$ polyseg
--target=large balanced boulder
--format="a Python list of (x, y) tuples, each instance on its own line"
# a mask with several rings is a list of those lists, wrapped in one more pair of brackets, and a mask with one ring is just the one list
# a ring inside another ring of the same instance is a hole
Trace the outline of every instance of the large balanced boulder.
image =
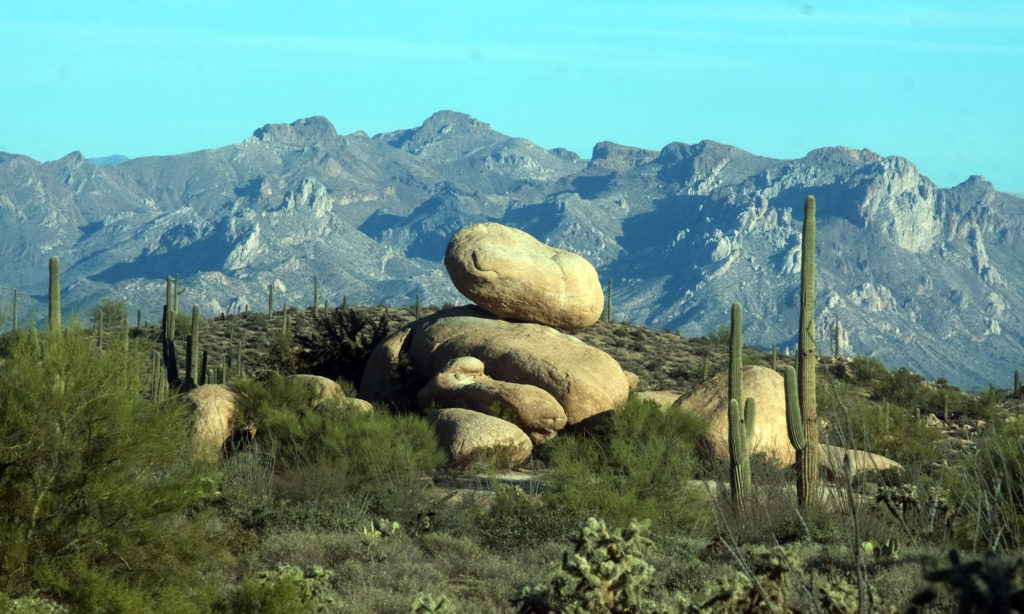
[(499, 416), (512, 422), (525, 431), (534, 444), (540, 444), (554, 436), (566, 423), (566, 415), (558, 401), (547, 391), (532, 385), (496, 380), (486, 375), (484, 362), (474, 357), (466, 356), (453, 360), (418, 393), (417, 398), (421, 410), (432, 406), (465, 408), (494, 415), (495, 411), (504, 414)]
[(575, 424), (595, 414), (614, 409), (625, 401), (629, 390), (626, 378), (618, 362), (606, 353), (564, 333), (540, 324), (503, 321), (475, 306), (465, 306), (440, 311), (407, 325), (379, 345), (371, 354), (359, 390), (362, 399), (395, 403), (400, 406), (418, 407), (416, 395), (453, 360), (467, 356), (475, 357), (484, 363), (487, 375), (496, 380), (534, 386), (547, 392), (561, 405), (569, 425)]
[(255, 435), (255, 428), (251, 425), (240, 425), (237, 421), (237, 411), (238, 399), (236, 394), (227, 386), (219, 384), (206, 384), (188, 391), (187, 398), (193, 409), (193, 417), (191, 439), (194, 456), (202, 460), (215, 461), (219, 457), (223, 444), (235, 434), (241, 433), (249, 440)]
[[(762, 453), (784, 465), (795, 463), (795, 450), (789, 442), (786, 419), (783, 377), (772, 369), (756, 366), (749, 366), (743, 368), (742, 377), (744, 394), (755, 399), (756, 407), (751, 453)], [(716, 458), (729, 459), (728, 432), (728, 372), (723, 372), (699, 384), (675, 401), (673, 405), (707, 418), (710, 422), (706, 440)]]
[(513, 424), (499, 418), (463, 408), (445, 408), (438, 412), (434, 425), (441, 445), (456, 464), (466, 465), (475, 460), (484, 459), (514, 466), (522, 463), (529, 458), (533, 448), (530, 438), (520, 429)]
[(564, 330), (583, 328), (597, 322), (603, 310), (604, 296), (597, 272), (587, 260), (576, 254), (546, 245), (525, 232), (496, 223), (484, 223), (469, 226), (457, 232), (449, 242), (444, 258), (444, 264), (455, 286), (462, 294), (487, 311), (501, 318), (543, 324)]

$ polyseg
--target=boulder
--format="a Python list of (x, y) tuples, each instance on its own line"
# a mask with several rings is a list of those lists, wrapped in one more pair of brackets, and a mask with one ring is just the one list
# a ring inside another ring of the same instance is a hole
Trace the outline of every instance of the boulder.
[(289, 376), (289, 379), (306, 383), (313, 390), (316, 395), (315, 404), (322, 403), (344, 397), (344, 393), (340, 385), (326, 377), (308, 374), (298, 374)]
[(604, 305), (603, 289), (595, 269), (587, 260), (576, 254), (546, 245), (525, 232), (495, 223), (484, 223), (469, 226), (457, 232), (449, 242), (444, 258), (445, 267), (458, 291), (484, 309), (501, 318), (543, 324), (564, 330), (574, 330), (591, 325), (600, 318)]
[(671, 406), (681, 397), (681, 393), (677, 391), (649, 391), (635, 392), (636, 397), (642, 400), (654, 402), (660, 406), (665, 407)]
[(194, 457), (204, 460), (216, 461), (225, 442), (235, 434), (240, 434), (250, 441), (255, 434), (255, 427), (251, 425), (240, 425), (236, 423), (237, 395), (227, 386), (219, 384), (207, 384), (195, 388), (188, 392), (187, 398), (193, 408), (193, 421), (191, 435)]
[(408, 407), (417, 407), (416, 394), (454, 359), (471, 356), (483, 361), (487, 375), (496, 380), (534, 386), (549, 393), (564, 410), (568, 424), (575, 424), (595, 414), (614, 409), (625, 402), (629, 390), (627, 380), (619, 364), (612, 357), (572, 336), (543, 325), (502, 321), (474, 305), (443, 310), (406, 325), (373, 350), (360, 386), (360, 396), (368, 400), (389, 402)]
[(513, 466), (525, 462), (532, 452), (533, 446), (529, 437), (515, 425), (499, 418), (463, 408), (447, 408), (439, 411), (434, 424), (441, 446), (445, 449), (456, 464), (465, 465), (481, 457)]
[[(762, 453), (784, 465), (792, 465), (795, 461), (795, 450), (789, 442), (786, 419), (783, 376), (772, 369), (758, 366), (744, 367), (742, 375), (744, 394), (756, 400), (756, 412), (751, 453)], [(728, 372), (723, 372), (699, 384), (675, 401), (673, 405), (707, 418), (710, 422), (706, 441), (716, 458), (728, 460), (729, 456), (728, 435)]]
[(509, 414), (498, 416), (509, 420), (526, 432), (534, 444), (540, 444), (554, 436), (556, 432), (565, 426), (567, 418), (560, 404), (551, 394), (536, 386), (496, 380), (486, 375), (484, 363), (475, 357), (465, 356), (449, 362), (418, 394), (418, 402), (421, 410), (432, 406), (464, 408), (493, 415), (495, 410)]
[(851, 478), (861, 473), (876, 471), (882, 471), (890, 469), (902, 469), (901, 465), (897, 462), (881, 455), (859, 450), (848, 450), (844, 448), (821, 443), (820, 464), (825, 471), (826, 478), (835, 481), (841, 481), (845, 476), (844, 457), (848, 452), (850, 457)]
[(640, 379), (638, 375), (630, 371), (624, 371), (630, 390), (635, 390), (639, 388), (640, 384)]
[(313, 389), (316, 395), (314, 402), (314, 407), (320, 407), (327, 403), (335, 402), (343, 409), (353, 409), (359, 411), (369, 412), (373, 410), (372, 404), (364, 400), (346, 397), (340, 385), (331, 379), (321, 376), (309, 374), (297, 374), (288, 377), (291, 379), (304, 382)]

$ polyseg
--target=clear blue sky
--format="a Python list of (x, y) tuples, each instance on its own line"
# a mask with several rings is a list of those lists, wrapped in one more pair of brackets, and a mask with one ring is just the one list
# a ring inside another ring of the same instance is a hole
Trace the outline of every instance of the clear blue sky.
[(0, 13), (0, 149), (48, 161), (80, 149), (86, 156), (174, 154), (239, 142), (262, 124), (326, 115), (341, 133), (386, 131), (416, 126), (437, 109), (465, 111), (508, 135), (525, 137), (545, 147), (566, 147), (588, 158), (593, 144), (604, 139), (657, 150), (673, 141), (718, 140), (767, 156), (794, 159), (819, 146), (842, 145), (908, 157), (942, 188), (982, 174), (1001, 190), (1024, 193), (1024, 2), (772, 1), (725, 2), (558, 0), (431, 2), (104, 0), (100, 2), (35, 0), (3, 3)]

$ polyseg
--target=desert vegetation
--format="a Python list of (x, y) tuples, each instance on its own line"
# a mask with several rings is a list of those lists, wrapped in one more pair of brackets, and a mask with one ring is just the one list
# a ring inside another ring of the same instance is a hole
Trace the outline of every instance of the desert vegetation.
[[(710, 459), (699, 450), (704, 424), (692, 416), (633, 395), (622, 410), (540, 445), (527, 465), (511, 471), (486, 462), (459, 469), (448, 466), (424, 414), (400, 414), (378, 405), (371, 414), (313, 409), (311, 392), (283, 375), (317, 369), (322, 375), (353, 377), (353, 365), (311, 344), (347, 334), (353, 350), (414, 317), (411, 308), (345, 307), (345, 314), (289, 309), (290, 330), (284, 332), (282, 312), (219, 317), (199, 323), (209, 364), (226, 364), (227, 384), (244, 398), (243, 417), (257, 426), (257, 437), (209, 464), (190, 457), (190, 413), (180, 394), (153, 397), (153, 379), (167, 377), (151, 360), (160, 345), (161, 328), (108, 326), (95, 316), (90, 330), (71, 319), (63, 331), (21, 329), (2, 336), (0, 450), (0, 604), (9, 611), (439, 612), (684, 611), (821, 611), (951, 609), (961, 600), (973, 599), (978, 611), (1018, 604), (1024, 534), (1024, 433), (1017, 417), (1024, 407), (1010, 390), (991, 389), (974, 395), (862, 357), (823, 360), (816, 372), (822, 441), (885, 454), (904, 468), (829, 485), (841, 494), (836, 501), (797, 505), (795, 468), (778, 467), (755, 454), (749, 460), (750, 486), (740, 507), (729, 497), (730, 463)], [(641, 387), (685, 390), (710, 374), (727, 369), (729, 348), (718, 339), (684, 339), (673, 333), (603, 322), (585, 330), (587, 339), (642, 375)], [(747, 362), (770, 363), (770, 353), (744, 348)], [(779, 356), (779, 369), (793, 362)]]
[[(204, 318), (177, 313), (177, 285), (169, 279), (163, 325), (131, 326), (126, 305), (108, 299), (92, 311), (88, 329), (75, 318), (7, 331), (0, 339), (0, 603), (2, 611), (205, 612), (773, 612), (1020, 611), (1024, 606), (1024, 421), (1019, 374), (1012, 388), (969, 393), (863, 356), (816, 358), (803, 340), (797, 358), (742, 346), (742, 307), (734, 304), (731, 323), (699, 340), (604, 319), (576, 334), (612, 356), (640, 379), (622, 407), (584, 419), (538, 445), (524, 465), (512, 466), (498, 453), (455, 464), (443, 453), (432, 425), (435, 410), (352, 405), (372, 348), (400, 325), (438, 310), (418, 303), (409, 307), (274, 308), (268, 291), (268, 312)], [(789, 441), (798, 453), (796, 466), (781, 466), (751, 446), (758, 407), (744, 393), (743, 364), (785, 372)], [(728, 371), (729, 457), (708, 453), (706, 420), (646, 393), (652, 390), (683, 392)], [(190, 440), (198, 423), (187, 392), (216, 381), (235, 402), (229, 422), (237, 433), (212, 457), (196, 453)], [(887, 470), (854, 472), (848, 455), (838, 468), (800, 454), (816, 439), (831, 446), (880, 454), (899, 464)], [(294, 374), (324, 376), (341, 394), (325, 394)], [(51, 313), (59, 313), (59, 284), (51, 288)]]

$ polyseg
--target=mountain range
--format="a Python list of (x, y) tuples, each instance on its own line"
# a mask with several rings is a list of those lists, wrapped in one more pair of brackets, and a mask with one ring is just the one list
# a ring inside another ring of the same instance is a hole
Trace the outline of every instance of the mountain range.
[(100, 298), (122, 300), (151, 320), (159, 320), (166, 275), (180, 275), (183, 305), (198, 304), (204, 315), (267, 309), (267, 285), (274, 285), (276, 305), (310, 305), (315, 274), (329, 303), (396, 304), (462, 302), (440, 262), (449, 237), (468, 223), (495, 221), (525, 230), (545, 242), (584, 255), (613, 286), (613, 317), (700, 337), (727, 322), (730, 303), (742, 302), (745, 312), (744, 340), (756, 346), (795, 348), (803, 199), (816, 196), (818, 228), (817, 326), (820, 352), (830, 352), (838, 319), (842, 354), (875, 356), (891, 367), (903, 367), (965, 387), (1008, 386), (1024, 351), (1024, 197), (1001, 192), (979, 175), (951, 188), (939, 188), (905, 158), (842, 147), (821, 147), (794, 161), (764, 157), (718, 142), (670, 143), (658, 152), (601, 141), (587, 159), (565, 149), (545, 149), (525, 139), (510, 137), (465, 114), (441, 110), (415, 128), (370, 136), (361, 132), (341, 136), (323, 116), (261, 127), (237, 144), (179, 155), (90, 161), (77, 152), (44, 164), (23, 155), (0, 153), (0, 307), (10, 319), (8, 294), (19, 289), (19, 313), (44, 313), (48, 258), (60, 256), (65, 310), (84, 314)]

